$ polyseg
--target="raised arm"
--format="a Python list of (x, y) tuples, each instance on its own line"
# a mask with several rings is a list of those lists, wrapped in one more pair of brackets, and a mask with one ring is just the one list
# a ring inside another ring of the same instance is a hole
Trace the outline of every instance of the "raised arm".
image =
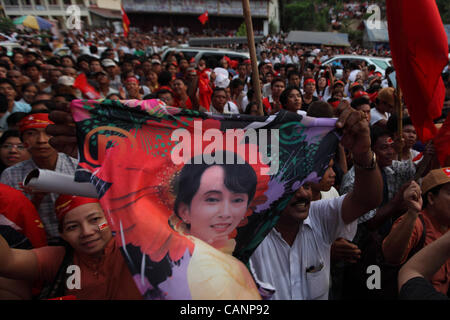
[(338, 108), (339, 118), (336, 125), (338, 129), (342, 128), (344, 133), (341, 141), (342, 145), (352, 153), (355, 169), (355, 180), (353, 190), (345, 196), (342, 206), (342, 218), (344, 222), (348, 224), (367, 212), (377, 207), (382, 202), (382, 176), (374, 155), (370, 148), (371, 144), (370, 135), (369, 124), (363, 112), (355, 110), (349, 106), (348, 101), (343, 101)]
[(5, 239), (0, 235), (0, 277), (2, 277), (20, 280), (32, 281), (37, 278), (38, 273), (38, 269), (37, 258), (35, 254), (32, 250), (11, 249)]
[(409, 186), (404, 192), (403, 198), (404, 198), (408, 205), (408, 210), (400, 222), (393, 227), (388, 235), (383, 242), (383, 253), (387, 262), (393, 264), (400, 264), (405, 258), (408, 253), (407, 250), (410, 239), (419, 213), (422, 207), (421, 188), (415, 181), (412, 181)]

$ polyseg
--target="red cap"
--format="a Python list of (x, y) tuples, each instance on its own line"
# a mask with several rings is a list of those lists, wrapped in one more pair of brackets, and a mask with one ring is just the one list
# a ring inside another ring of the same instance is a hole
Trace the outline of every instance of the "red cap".
[(244, 61), (244, 64), (251, 64), (251, 60), (249, 59), (248, 59)]
[(363, 96), (369, 96), (367, 92), (363, 91), (357, 91), (354, 95), (354, 99), (355, 99), (359, 98)]
[(19, 123), (19, 132), (23, 132), (30, 129), (37, 128), (45, 128), (50, 124), (54, 124), (53, 122), (49, 120), (49, 114), (47, 113), (38, 113), (34, 114), (28, 115), (21, 119)]
[(55, 203), (55, 212), (59, 223), (61, 223), (66, 214), (73, 209), (77, 208), (78, 206), (90, 203), (99, 203), (98, 199), (94, 198), (89, 198), (71, 195), (60, 195), (57, 199)]
[(338, 86), (336, 85), (341, 85), (345, 87), (345, 85), (343, 81), (337, 80), (339, 81), (335, 81), (333, 85), (333, 87)]

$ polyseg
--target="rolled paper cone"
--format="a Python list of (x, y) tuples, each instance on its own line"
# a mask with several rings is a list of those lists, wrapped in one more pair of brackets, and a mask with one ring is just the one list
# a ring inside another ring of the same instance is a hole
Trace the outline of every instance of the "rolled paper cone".
[(74, 181), (74, 176), (44, 169), (34, 169), (26, 176), (23, 182), (23, 186), (29, 187), (36, 191), (43, 192), (47, 192), (59, 194), (66, 194), (94, 198), (98, 197), (96, 189), (91, 183), (86, 182), (82, 183)]

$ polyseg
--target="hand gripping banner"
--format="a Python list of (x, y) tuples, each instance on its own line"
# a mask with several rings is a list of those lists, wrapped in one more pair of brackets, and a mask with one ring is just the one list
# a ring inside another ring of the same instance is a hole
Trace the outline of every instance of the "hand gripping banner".
[(77, 129), (80, 163), (74, 180), (81, 182), (90, 182), (95, 185), (101, 205), (139, 290), (145, 299), (262, 299), (257, 286), (246, 265), (252, 253), (274, 225), (295, 191), (307, 181), (318, 182), (334, 154), (340, 137), (335, 130), (335, 119), (311, 118), (282, 110), (278, 114), (265, 117), (241, 115), (219, 115), (165, 106), (160, 100), (137, 101), (75, 100), (71, 106)]

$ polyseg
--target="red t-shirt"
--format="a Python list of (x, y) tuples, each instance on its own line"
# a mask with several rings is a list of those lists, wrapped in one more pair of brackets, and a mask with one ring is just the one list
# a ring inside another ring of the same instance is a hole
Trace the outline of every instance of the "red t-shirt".
[[(449, 258), (434, 275), (431, 279), (431, 282), (436, 290), (446, 295), (449, 287), (450, 279), (450, 260)], [(428, 245), (445, 234), (440, 230), (439, 225), (435, 219), (424, 210), (420, 213), (423, 217), (426, 229), (425, 242), (424, 246)], [(423, 224), (418, 217), (415, 222), (414, 228), (409, 241), (406, 254), (404, 260), (400, 263), (404, 263), (410, 251), (417, 245), (418, 245), (423, 232)], [(399, 223), (404, 217), (404, 215), (397, 219), (392, 228), (392, 233)]]
[[(105, 255), (101, 260), (97, 260), (91, 257), (75, 253), (73, 259), (73, 265), (79, 266), (81, 279), (80, 284), (81, 289), (67, 289), (65, 293), (68, 296), (72, 295), (81, 300), (141, 300), (142, 296), (137, 287), (128, 268), (120, 250), (113, 238), (112, 238), (105, 248)], [(47, 247), (32, 250), (36, 255), (38, 263), (38, 276), (37, 281), (43, 281), (48, 283), (52, 283), (59, 269), (65, 254), (65, 248), (60, 246)]]

